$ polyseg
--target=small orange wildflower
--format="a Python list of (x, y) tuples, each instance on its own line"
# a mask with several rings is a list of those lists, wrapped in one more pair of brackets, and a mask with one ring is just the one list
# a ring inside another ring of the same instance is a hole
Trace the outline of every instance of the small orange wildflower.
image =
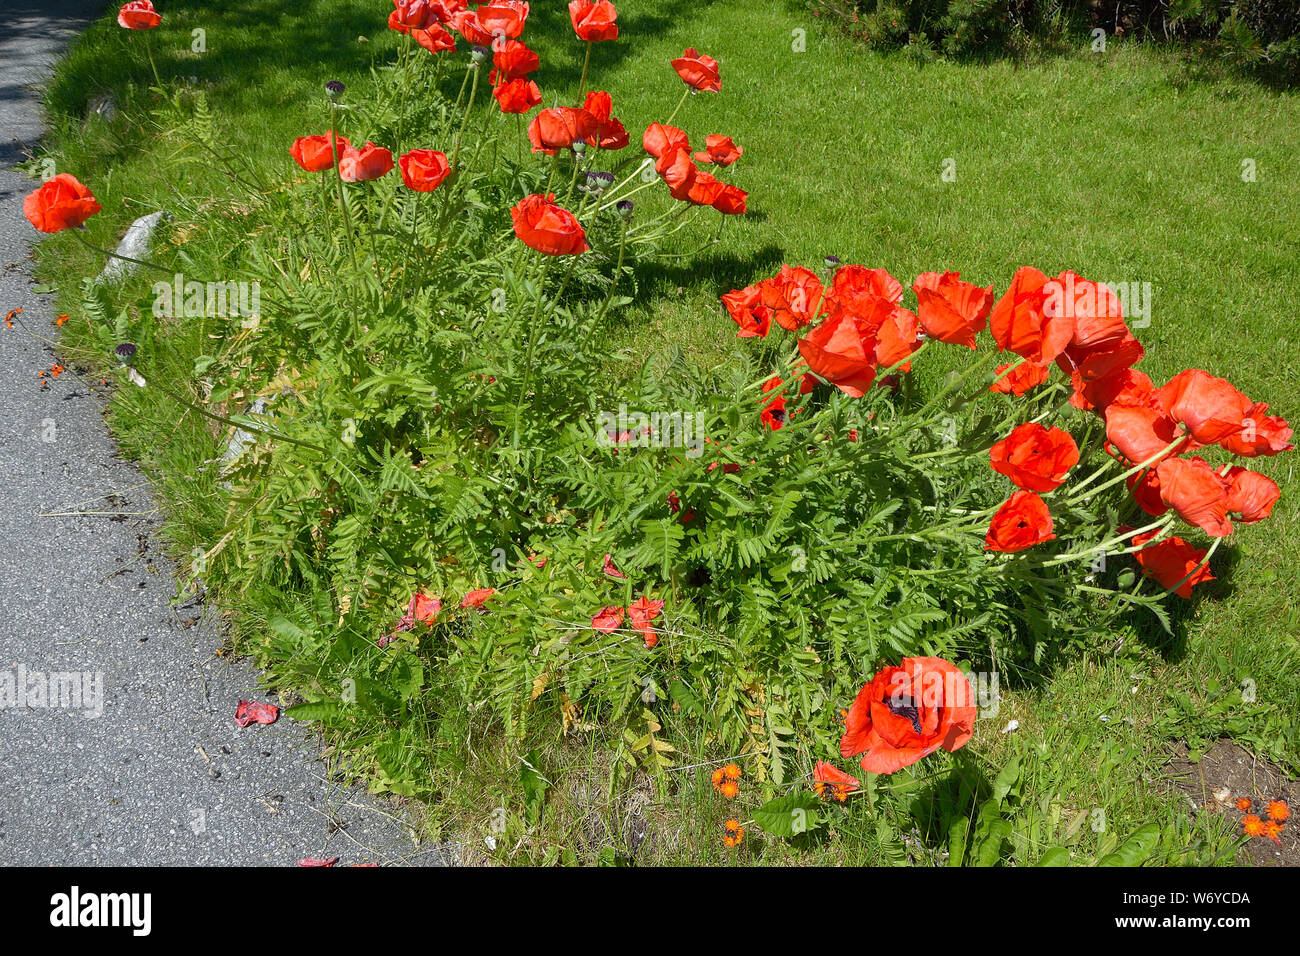
[(1249, 798), (1241, 797), (1236, 800), (1236, 808), (1243, 813), (1251, 809), (1252, 802)]
[(1279, 837), (1283, 829), (1283, 824), (1274, 820), (1270, 820), (1263, 823), (1264, 835), (1280, 846), (1281, 844)]
[(22, 308), (10, 309), (5, 318), (6, 326), (9, 330), (13, 328), (13, 321), (14, 317), (22, 313)]
[(735, 781), (725, 780), (719, 790), (723, 797), (729, 800), (737, 797), (739, 793), (739, 786)]
[(1286, 802), (1281, 800), (1275, 800), (1269, 802), (1267, 806), (1267, 813), (1270, 818), (1280, 824), (1289, 819), (1290, 813), (1289, 808)]
[(1243, 832), (1249, 837), (1257, 837), (1264, 836), (1266, 832), (1263, 822), (1257, 815), (1251, 814), (1244, 817), (1242, 821)]
[(64, 371), (64, 366), (56, 364), (50, 370), (53, 377), (56, 378)]
[(730, 763), (722, 768), (724, 776), (729, 780), (734, 781), (738, 781), (742, 775), (742, 770), (736, 763)]
[(725, 779), (725, 774), (723, 768), (719, 768), (714, 770), (711, 776), (711, 780), (713, 788), (720, 791)]
[(738, 847), (743, 841), (745, 831), (736, 819), (729, 819), (723, 825), (724, 834), (723, 841), (726, 846), (733, 849)]
[(70, 316), (67, 314), (62, 314), (55, 318), (54, 325), (57, 326), (61, 326), (69, 320)]

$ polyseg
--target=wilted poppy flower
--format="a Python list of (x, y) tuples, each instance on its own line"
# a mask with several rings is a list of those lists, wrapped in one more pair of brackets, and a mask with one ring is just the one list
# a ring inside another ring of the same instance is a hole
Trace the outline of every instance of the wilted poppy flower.
[(812, 372), (852, 397), (862, 397), (871, 385), (876, 373), (876, 327), (846, 312), (828, 318), (810, 331), (798, 344), (800, 352)]
[(1166, 589), (1179, 585), (1174, 593), (1185, 599), (1190, 598), (1192, 589), (1195, 585), (1215, 579), (1208, 566), (1198, 568), (1208, 552), (1193, 546), (1176, 536), (1163, 539), (1155, 544), (1148, 544), (1158, 532), (1150, 532), (1132, 537), (1132, 544), (1141, 550), (1134, 551), (1134, 556), (1146, 576), (1153, 578)]
[(159, 25), (161, 17), (156, 11), (151, 0), (132, 0), (120, 8), (117, 18), (118, 26), (133, 30), (147, 30), (155, 28)]
[(1243, 457), (1271, 456), (1290, 450), (1294, 447), (1289, 441), (1293, 433), (1287, 422), (1280, 417), (1267, 415), (1268, 403), (1255, 403), (1243, 419), (1241, 430), (1219, 441), (1220, 445), (1228, 451)]
[(497, 45), (493, 52), (493, 62), (494, 68), (489, 77), (491, 83), (496, 84), (524, 77), (538, 69), (540, 65), (539, 55), (522, 42), (517, 40), (507, 40)]
[(446, 155), (440, 151), (428, 149), (414, 149), (401, 156), (398, 163), (403, 183), (411, 190), (421, 192), (430, 192), (437, 188), (445, 179), (450, 171)]
[(602, 91), (592, 91), (587, 94), (583, 108), (595, 119), (595, 141), (591, 143), (605, 150), (619, 150), (629, 145), (629, 137), (621, 121), (612, 116), (612, 99), (609, 93)]
[(559, 149), (570, 148), (577, 142), (592, 144), (597, 141), (597, 122), (595, 117), (585, 109), (568, 107), (555, 107), (540, 111), (528, 126), (528, 136), (534, 152), (540, 152), (554, 156)]
[(779, 274), (758, 284), (762, 302), (771, 312), (771, 318), (787, 331), (795, 331), (811, 323), (823, 309), (823, 286), (817, 274), (806, 268), (783, 265)]
[(41, 232), (52, 233), (68, 228), (81, 227), (87, 219), (101, 211), (102, 207), (95, 199), (90, 190), (70, 174), (62, 173), (56, 175), (24, 198), (23, 213), (30, 223)]
[(1173, 456), (1186, 447), (1187, 441), (1168, 448), (1181, 433), (1177, 423), (1159, 409), (1146, 405), (1130, 405), (1112, 404), (1105, 408), (1106, 432), (1107, 438), (1127, 459), (1135, 464), (1146, 463), (1159, 454), (1161, 458)]
[(995, 371), (997, 378), (989, 390), (992, 392), (1019, 396), (1024, 394), (1029, 390), (1047, 381), (1051, 367), (1026, 360), (1018, 363), (1007, 363), (998, 366)]
[(1047, 428), (1036, 422), (1028, 422), (1018, 426), (1006, 437), (993, 445), (990, 452), (991, 465), (994, 470), (1008, 477), (1020, 488), (1038, 492), (1052, 491), (1064, 482), (1068, 473), (1079, 461), (1079, 450), (1070, 433), (1058, 428)]
[(553, 194), (534, 194), (524, 198), (512, 208), (511, 213), (516, 236), (528, 246), (547, 255), (561, 255), (578, 254), (588, 251), (589, 247), (582, 226), (571, 212), (555, 204)]
[(1021, 490), (1012, 494), (994, 515), (986, 536), (985, 550), (1012, 553), (1022, 551), (1037, 544), (1054, 539), (1052, 518), (1045, 502), (1034, 492)]
[(542, 92), (535, 82), (524, 78), (518, 78), (504, 82), (494, 88), (493, 95), (497, 100), (503, 113), (512, 114), (523, 114), (542, 103)]
[(617, 12), (613, 3), (606, 0), (595, 2), (591, 0), (573, 0), (568, 5), (572, 26), (579, 38), (588, 42), (600, 42), (618, 39)]
[(603, 608), (592, 618), (591, 625), (594, 630), (604, 633), (611, 633), (620, 627), (624, 618), (624, 607), (614, 605)]
[(1280, 489), (1276, 482), (1264, 475), (1238, 466), (1231, 466), (1225, 477), (1227, 483), (1226, 502), (1226, 512), (1238, 514), (1242, 524), (1252, 524), (1268, 517), (1280, 495)]
[(1046, 311), (1048, 292), (1044, 290), (1049, 280), (1041, 271), (1028, 266), (1018, 269), (1007, 292), (993, 306), (989, 322), (990, 330), (1000, 349), (1012, 351), (1032, 361), (1043, 364), (1053, 360), (1070, 344), (1074, 333), (1073, 318), (1069, 315), (1048, 315)]
[(698, 91), (720, 92), (720, 77), (718, 61), (708, 56), (699, 53), (693, 48), (688, 48), (681, 57), (671, 61), (672, 67), (687, 85)]
[(960, 272), (928, 273), (918, 275), (912, 287), (918, 298), (918, 316), (921, 326), (930, 337), (949, 344), (963, 345), (973, 350), (976, 346), (975, 334), (985, 327), (993, 302), (992, 285), (985, 289), (972, 283), (960, 281)]
[(679, 149), (689, 150), (689, 138), (684, 131), (676, 127), (658, 123), (651, 123), (643, 135), (643, 147), (646, 152), (658, 160), (666, 154), (674, 152)]
[(705, 143), (705, 150), (696, 153), (694, 158), (700, 163), (727, 166), (734, 164), (743, 154), (743, 148), (735, 144), (730, 136), (711, 134), (706, 136)]
[(815, 765), (813, 779), (813, 791), (824, 800), (833, 800), (841, 803), (845, 802), (849, 794), (860, 789), (860, 782), (857, 778), (842, 771), (825, 761), (820, 761)]
[(762, 304), (760, 292), (757, 285), (751, 285), (739, 290), (734, 290), (720, 297), (731, 318), (739, 326), (738, 337), (766, 337), (770, 329), (771, 311)]
[(333, 168), (335, 161), (335, 147), (340, 158), (350, 146), (348, 139), (342, 136), (334, 136), (334, 146), (330, 140), (333, 130), (326, 134), (300, 137), (295, 140), (290, 151), (293, 158), (300, 167), (309, 172), (319, 172)]
[(487, 601), (495, 595), (497, 589), (491, 588), (484, 588), (470, 591), (463, 599), (460, 606), (462, 608), (480, 608), (484, 606)]
[(278, 719), (279, 713), (278, 706), (245, 700), (239, 700), (234, 720), (238, 727), (246, 727), (255, 722), (259, 724), (272, 724)]
[(903, 658), (900, 666), (883, 667), (859, 692), (847, 714), (846, 729), (841, 741), (841, 755), (846, 758), (862, 754), (861, 767), (869, 773), (891, 773), (917, 762), (938, 749), (955, 751), (965, 745), (972, 735), (977, 712), (973, 692), (965, 675), (948, 661), (933, 657)]
[(1254, 407), (1253, 403), (1226, 380), (1197, 369), (1189, 369), (1180, 373), (1156, 392), (1156, 403), (1174, 420), (1181, 423), (1196, 441), (1202, 444), (1211, 444), (1241, 434), (1246, 417)]
[(1193, 459), (1172, 458), (1162, 461), (1156, 468), (1161, 500), (1176, 511), (1183, 520), (1199, 527), (1211, 536), (1222, 537), (1232, 532), (1232, 523), (1226, 518), (1228, 482), (1202, 459), (1198, 457)]
[(376, 179), (390, 172), (394, 165), (392, 155), (388, 149), (376, 146), (368, 141), (363, 147), (357, 148), (348, 146), (339, 158), (339, 176), (345, 182), (358, 182)]
[(442, 604), (440, 597), (431, 597), (419, 592), (413, 596), (410, 613), (414, 620), (421, 623), (432, 624), (441, 610)]

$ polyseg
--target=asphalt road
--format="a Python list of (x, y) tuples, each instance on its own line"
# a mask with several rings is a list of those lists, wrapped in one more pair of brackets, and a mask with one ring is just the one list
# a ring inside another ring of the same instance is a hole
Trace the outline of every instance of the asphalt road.
[[(0, 313), (21, 306), (21, 323), (0, 332), (0, 765), (0, 865), (293, 865), (301, 857), (341, 857), (340, 863), (439, 863), (444, 852), (432, 844), (415, 845), (397, 807), (327, 779), (311, 734), (287, 718), (268, 726), (237, 727), (232, 719), (239, 699), (268, 700), (249, 665), (216, 656), (221, 640), (214, 609), (194, 604), (174, 608), (174, 571), (151, 540), (160, 523), (147, 481), (135, 467), (117, 457), (103, 420), (103, 389), (69, 371), (40, 389), (37, 372), (56, 363), (56, 352), (37, 336), (54, 336), (50, 297), (31, 293), (29, 249), (38, 236), (21, 214), (22, 198), (37, 185), (12, 169), (41, 133), (36, 89), (51, 60), (102, 5), (92, 0), (6, 0), (0, 28)], [(57, 685), (53, 702), (32, 692), (55, 671), (79, 677)], [(6, 681), (17, 699), (4, 707)]]

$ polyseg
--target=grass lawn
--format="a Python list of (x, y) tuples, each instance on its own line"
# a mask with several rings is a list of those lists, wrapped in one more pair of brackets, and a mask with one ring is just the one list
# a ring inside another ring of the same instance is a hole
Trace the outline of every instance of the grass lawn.
[[(922, 271), (952, 269), (1000, 292), (1023, 263), (1108, 281), (1151, 285), (1149, 324), (1134, 326), (1148, 353), (1142, 367), (1157, 383), (1190, 366), (1221, 375), (1292, 422), (1300, 417), (1300, 321), (1288, 294), (1300, 276), (1300, 97), (1233, 81), (1204, 82), (1165, 52), (1128, 44), (1025, 64), (931, 62), (874, 53), (842, 38), (798, 4), (622, 0), (619, 42), (595, 45), (590, 73), (633, 135), (672, 112), (680, 89), (667, 62), (692, 45), (722, 61), (722, 93), (690, 97), (674, 120), (700, 142), (707, 133), (730, 134), (746, 152), (728, 178), (749, 191), (749, 215), (726, 221), (721, 241), (698, 259), (644, 270), (637, 299), (610, 333), (610, 346), (639, 363), (656, 361), (671, 343), (702, 364), (721, 363), (742, 348), (716, 297), (792, 264), (818, 268), (826, 255), (887, 269), (905, 281)], [(1048, 847), (1064, 844), (1089, 863), (1147, 822), (1161, 825), (1159, 862), (1231, 862), (1236, 834), (1223, 817), (1196, 816), (1160, 781), (1166, 741), (1187, 737), (1195, 749), (1224, 733), (1294, 772), (1300, 769), (1300, 522), (1291, 455), (1252, 462), (1285, 492), (1269, 522), (1240, 530), (1217, 556), (1218, 582), (1180, 613), (1173, 639), (1153, 627), (1099, 637), (1096, 647), (1050, 674), (1026, 673), (1004, 690), (1000, 715), (981, 724), (972, 749), (993, 771), (1018, 754), (1023, 772), (1011, 842), (1016, 863), (1034, 863)], [(334, 78), (362, 88), (397, 49), (384, 1), (246, 2), (222, 8), (176, 0), (151, 40), (162, 80), (202, 87), (222, 142), (270, 179), (291, 173), (287, 147), (296, 136), (325, 129), (321, 84)], [(232, 188), (217, 170), (175, 165), (176, 135), (148, 119), (150, 64), (108, 17), (91, 29), (59, 67), (49, 100), (56, 163), (93, 187), (106, 212), (89, 223), (91, 241), (110, 247), (131, 218), (158, 207), (193, 209), (198, 197)], [(628, 797), (657, 834), (638, 862), (932, 862), (938, 857), (926, 835), (876, 828), (863, 807), (852, 808), (829, 835), (805, 842), (757, 841), (729, 857), (715, 838), (721, 810), (704, 774), (652, 787), (627, 783), (611, 795), (602, 755), (553, 744), (543, 759), (570, 768), (573, 784), (553, 794), (545, 825), (512, 857), (519, 860), (590, 859), (604, 843), (625, 844)], [(212, 437), (202, 421), (152, 392), (118, 401), (112, 423), (160, 484), (174, 519), (169, 533), (180, 556), (207, 540), (224, 515), (211, 469)], [(429, 824), (449, 834), (477, 834), (518, 777), (516, 754), (484, 744), (477, 763), (448, 767)], [(541, 53), (546, 106), (579, 83), (583, 46), (574, 41), (562, 4), (534, 5), (525, 39)], [(74, 277), (99, 267), (78, 244), (59, 236), (42, 247), (43, 270), (75, 318), (64, 330), (68, 358), (91, 363)], [(186, 388), (206, 333), (193, 325), (166, 332), (173, 357), (158, 382)], [(923, 389), (957, 366), (959, 356), (930, 350), (916, 371)], [(81, 123), (88, 98), (112, 89), (123, 110), (114, 120)], [(683, 254), (710, 241), (715, 226), (711, 216), (676, 237)], [(206, 30), (207, 53), (189, 50), (195, 28)], [(653, 208), (655, 188), (636, 197)]]

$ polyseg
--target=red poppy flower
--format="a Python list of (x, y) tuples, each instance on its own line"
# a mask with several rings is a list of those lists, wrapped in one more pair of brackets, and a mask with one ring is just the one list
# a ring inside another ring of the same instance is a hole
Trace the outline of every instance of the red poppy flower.
[(510, 80), (521, 78), (539, 69), (540, 63), (539, 55), (522, 42), (517, 40), (507, 40), (496, 45), (493, 52), (493, 69), (489, 76), (490, 82), (495, 85)]
[(471, 44), (481, 46), (491, 46), (507, 39), (518, 38), (523, 31), (529, 12), (529, 4), (520, 0), (494, 0), (494, 2), (479, 7), (473, 11), (461, 11), (452, 16), (450, 23)]
[(756, 337), (765, 338), (770, 330), (771, 312), (761, 301), (760, 291), (757, 285), (751, 285), (739, 290), (734, 290), (720, 297), (733, 321), (739, 326), (737, 337)]
[(860, 782), (857, 778), (842, 771), (826, 761), (820, 761), (815, 765), (813, 777), (813, 790), (823, 799), (844, 802), (849, 794), (860, 789)]
[(554, 156), (559, 149), (570, 148), (579, 140), (591, 145), (597, 141), (597, 120), (587, 109), (567, 107), (555, 107), (540, 111), (528, 126), (528, 136), (534, 152), (540, 152)]
[(422, 192), (431, 192), (441, 184), (450, 172), (448, 161), (444, 153), (429, 149), (414, 149), (401, 156), (398, 162), (401, 176), (405, 185), (412, 190)]
[(1200, 457), (1190, 459), (1172, 458), (1162, 461), (1156, 468), (1161, 500), (1176, 511), (1184, 520), (1203, 529), (1208, 534), (1215, 537), (1227, 536), (1232, 530), (1231, 522), (1226, 518), (1228, 484), (1224, 477), (1220, 476)]
[(743, 154), (743, 148), (735, 144), (731, 137), (722, 135), (712, 134), (706, 136), (704, 151), (696, 153), (694, 158), (700, 163), (727, 166), (734, 164)]
[(1028, 266), (1018, 269), (1007, 292), (995, 304), (990, 315), (990, 330), (1000, 349), (1013, 352), (1040, 364), (1054, 360), (1071, 342), (1074, 331), (1073, 318), (1067, 314), (1048, 315), (1046, 311), (1048, 300), (1047, 277), (1039, 270)]
[(117, 18), (118, 26), (133, 30), (147, 30), (155, 28), (159, 25), (161, 18), (155, 9), (151, 0), (132, 0), (120, 8)]
[(41, 232), (52, 233), (68, 228), (81, 227), (87, 219), (101, 211), (102, 207), (95, 199), (90, 190), (70, 174), (62, 173), (54, 176), (24, 198), (23, 213), (30, 223)]
[(1096, 411), (1103, 416), (1110, 405), (1155, 405), (1155, 385), (1145, 373), (1131, 368), (1121, 368), (1097, 378), (1086, 380), (1076, 371), (1072, 373), (1073, 394), (1070, 401), (1073, 406), (1085, 411)]
[(414, 30), (426, 30), (440, 25), (442, 21), (433, 5), (427, 0), (393, 0), (395, 8), (388, 18), (388, 24), (390, 28), (402, 33), (408, 33)]
[(568, 5), (572, 26), (579, 38), (588, 42), (600, 42), (614, 40), (618, 38), (617, 12), (613, 3), (603, 0), (596, 2), (589, 0), (573, 0)]
[(787, 331), (795, 331), (813, 322), (817, 315), (823, 311), (823, 286), (815, 273), (806, 268), (783, 265), (779, 274), (759, 284), (762, 302), (771, 312), (771, 318)]
[(592, 91), (587, 94), (583, 108), (594, 118), (596, 127), (594, 144), (605, 150), (619, 150), (629, 145), (629, 138), (622, 122), (612, 116), (612, 99), (609, 93), (601, 91)]
[[(787, 421), (786, 402), (784, 394), (779, 394), (764, 406), (761, 412), (760, 417), (763, 427), (773, 431), (781, 429)], [(775, 375), (763, 384), (762, 389), (764, 394), (780, 388), (784, 383), (781, 377)]]
[(655, 168), (669, 187), (670, 195), (676, 200), (685, 201), (689, 199), (699, 171), (691, 159), (689, 149), (678, 148), (664, 153), (655, 164)]
[(918, 316), (910, 311), (899, 306), (891, 306), (883, 322), (878, 326), (877, 335), (876, 360), (880, 366), (887, 368), (898, 366), (901, 372), (911, 372), (911, 363), (905, 360), (920, 347)]
[(528, 246), (547, 255), (560, 255), (579, 254), (590, 250), (581, 225), (573, 214), (554, 203), (554, 194), (533, 194), (520, 201), (511, 211), (516, 236)]
[(972, 735), (977, 709), (969, 681), (957, 667), (939, 657), (903, 658), (900, 666), (883, 668), (859, 692), (847, 714), (846, 729), (841, 741), (841, 755), (846, 758), (862, 754), (861, 767), (869, 773), (891, 773), (917, 762), (938, 749), (953, 752), (965, 745)]
[(1287, 422), (1280, 417), (1267, 415), (1268, 403), (1255, 403), (1243, 419), (1242, 427), (1239, 432), (1220, 440), (1219, 444), (1228, 451), (1243, 457), (1272, 456), (1295, 447), (1289, 441), (1293, 433)]
[(984, 289), (972, 283), (960, 281), (960, 272), (928, 273), (919, 274), (912, 288), (918, 299), (918, 317), (922, 327), (930, 337), (949, 344), (962, 345), (974, 350), (976, 346), (975, 335), (985, 327), (992, 307), (993, 297), (992, 285)]
[(747, 192), (732, 184), (723, 184), (721, 189), (710, 205), (724, 215), (741, 215), (747, 211)]
[(460, 605), (461, 608), (480, 608), (484, 606), (488, 600), (495, 595), (497, 589), (491, 588), (485, 588), (472, 590), (466, 594)]
[(1168, 506), (1161, 497), (1159, 476), (1155, 467), (1150, 467), (1135, 475), (1131, 475), (1125, 479), (1126, 485), (1141, 509), (1148, 514), (1158, 517), (1168, 512)]
[(1179, 585), (1173, 593), (1185, 599), (1190, 598), (1192, 589), (1195, 585), (1215, 579), (1208, 566), (1198, 567), (1205, 558), (1207, 551), (1195, 547), (1177, 536), (1165, 538), (1153, 545), (1148, 545), (1158, 532), (1150, 532), (1132, 537), (1133, 545), (1141, 549), (1134, 552), (1134, 556), (1146, 576), (1154, 578), (1162, 587), (1169, 589)]
[(693, 48), (688, 48), (681, 57), (670, 62), (673, 68), (687, 85), (701, 92), (720, 92), (719, 64), (717, 60), (699, 53)]
[(1052, 518), (1045, 502), (1034, 492), (1021, 490), (1012, 494), (994, 515), (986, 536), (985, 549), (1007, 553), (1016, 553), (1040, 543), (1054, 539)]
[(290, 151), (293, 158), (300, 167), (309, 172), (320, 172), (334, 167), (336, 150), (340, 158), (350, 146), (348, 139), (342, 136), (334, 136), (334, 146), (329, 140), (334, 131), (328, 131), (327, 134), (300, 137), (295, 140)]
[(1228, 484), (1226, 511), (1240, 515), (1241, 524), (1252, 524), (1268, 517), (1280, 495), (1280, 489), (1276, 482), (1264, 475), (1238, 466), (1232, 466), (1225, 477)]
[(523, 114), (542, 103), (542, 92), (535, 82), (522, 78), (510, 80), (495, 87), (492, 93), (498, 102), (503, 113), (510, 114)]
[(652, 623), (662, 610), (665, 603), (661, 600), (652, 600), (644, 595), (627, 608), (629, 623), (642, 634), (647, 648), (652, 648), (658, 644), (658, 636), (653, 628)]
[(1126, 326), (1118, 298), (1105, 284), (1083, 279), (1070, 272), (1065, 272), (1050, 284), (1048, 310), (1064, 310), (1073, 317), (1074, 331), (1070, 342), (1056, 359), (1062, 370), (1084, 382), (1102, 378), (1132, 366), (1142, 359), (1145, 349)]
[[(711, 174), (696, 169), (691, 178), (691, 184), (685, 196), (686, 201), (696, 205), (707, 206), (713, 206), (721, 200), (724, 192), (728, 187)], [(690, 155), (683, 150), (683, 155)]]
[(1026, 360), (1018, 363), (1007, 363), (998, 366), (995, 371), (997, 378), (989, 390), (992, 392), (1019, 396), (1024, 394), (1031, 389), (1047, 381), (1050, 373), (1050, 366), (1037, 364)]
[(415, 621), (427, 624), (432, 624), (441, 610), (442, 603), (440, 598), (427, 596), (421, 592), (414, 595), (411, 609), (411, 613)]
[(621, 626), (624, 619), (624, 608), (616, 605), (602, 608), (592, 619), (591, 625), (594, 630), (604, 633), (610, 633), (616, 630)]
[(831, 286), (826, 296), (828, 312), (837, 307), (852, 310), (857, 307), (855, 303), (869, 302), (878, 297), (895, 304), (901, 301), (904, 291), (901, 283), (881, 267), (872, 269), (856, 264), (847, 264), (839, 267), (833, 276)]
[(426, 29), (412, 29), (409, 34), (419, 45), (431, 53), (448, 52), (454, 52), (456, 48), (454, 36), (439, 24), (435, 24)]
[(666, 154), (682, 149), (689, 150), (689, 140), (687, 134), (679, 128), (659, 123), (651, 123), (643, 135), (643, 147), (646, 152), (658, 160)]
[(811, 394), (820, 383), (820, 381), (816, 376), (809, 372), (805, 372), (802, 377), (800, 382), (799, 395)]
[(1215, 377), (1200, 369), (1189, 369), (1180, 373), (1156, 392), (1156, 402), (1172, 419), (1183, 424), (1194, 439), (1201, 444), (1211, 444), (1241, 434), (1245, 419), (1254, 407), (1253, 403), (1225, 379)]
[(613, 577), (625, 579), (626, 575), (617, 568), (612, 559), (612, 553), (604, 553), (602, 573)]
[(358, 148), (348, 146), (340, 156), (339, 163), (339, 176), (345, 182), (358, 182), (376, 179), (392, 170), (394, 165), (391, 153), (388, 149), (376, 146), (368, 141), (364, 147)]
[(1047, 428), (1035, 421), (1018, 425), (1009, 435), (992, 446), (990, 453), (991, 466), (995, 471), (1008, 477), (1020, 488), (1038, 492), (1049, 492), (1060, 486), (1066, 479), (1068, 473), (1079, 461), (1079, 450), (1070, 433), (1058, 428)]
[(797, 342), (800, 352), (812, 372), (852, 397), (862, 397), (873, 382), (876, 371), (877, 327), (847, 312), (827, 318)]
[(1135, 464), (1148, 462), (1159, 453), (1161, 459), (1175, 455), (1187, 447), (1187, 441), (1165, 450), (1181, 433), (1176, 422), (1160, 410), (1147, 405), (1125, 405), (1112, 403), (1105, 410), (1106, 430), (1107, 438), (1127, 459)]

